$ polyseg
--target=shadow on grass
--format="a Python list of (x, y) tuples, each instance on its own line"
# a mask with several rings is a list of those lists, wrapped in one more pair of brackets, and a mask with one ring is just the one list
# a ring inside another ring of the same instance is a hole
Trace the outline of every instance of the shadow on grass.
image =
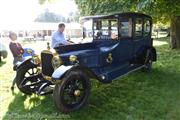
[[(103, 84), (93, 81), (93, 85), (91, 95), (89, 99), (89, 104), (77, 111), (67, 114), (59, 113), (56, 109), (53, 102), (51, 94), (47, 96), (41, 97), (36, 95), (28, 96), (24, 96), (20, 93), (17, 94), (14, 99), (9, 105), (8, 110), (3, 120), (8, 120), (12, 118), (23, 119), (45, 119), (50, 120), (55, 119), (84, 120), (86, 117), (86, 120), (98, 119), (109, 120), (115, 120), (119, 119), (126, 120), (131, 120), (129, 119), (137, 120), (144, 119), (142, 120), (157, 119), (170, 119), (176, 120), (180, 119), (179, 113), (180, 109), (176, 106), (180, 106), (180, 102), (176, 102), (180, 99), (179, 93), (180, 89), (180, 77), (178, 72), (168, 71), (162, 68), (160, 69), (155, 68), (153, 71), (147, 74), (140, 71), (138, 71), (120, 79), (114, 81), (110, 84)], [(174, 111), (175, 107), (178, 109)]]
[(0, 67), (5, 64), (6, 64), (6, 61), (1, 61), (0, 63)]
[(53, 103), (50, 95), (44, 96), (39, 96), (35, 95), (29, 96), (23, 95), (23, 94), (19, 92), (20, 93), (16, 94), (14, 99), (9, 105), (8, 110), (3, 118), (3, 120), (12, 120), (10, 119), (17, 120), (21, 119), (24, 120), (42, 120), (46, 118), (50, 118), (53, 119), (55, 115), (57, 117), (56, 110)]

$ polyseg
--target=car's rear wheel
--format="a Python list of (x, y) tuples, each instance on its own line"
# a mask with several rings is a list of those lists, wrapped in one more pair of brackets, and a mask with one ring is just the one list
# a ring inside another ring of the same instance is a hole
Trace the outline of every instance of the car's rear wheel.
[(27, 63), (17, 70), (16, 80), (16, 84), (19, 89), (19, 90), (25, 94), (30, 95), (34, 92), (35, 92), (36, 86), (35, 84), (40, 81), (40, 80), (42, 77), (42, 76), (39, 72), (38, 66), (31, 63)]
[(153, 55), (151, 50), (149, 49), (148, 49), (145, 54), (143, 59), (145, 67), (144, 66), (143, 71), (147, 72), (151, 71), (152, 67), (153, 60), (151, 59), (153, 59)]
[(69, 112), (74, 111), (85, 105), (88, 99), (90, 92), (90, 81), (86, 74), (85, 74), (81, 71), (71, 71), (70, 73), (65, 76), (62, 80), (61, 84), (57, 84), (55, 87), (53, 94), (53, 97), (55, 105), (60, 112)]

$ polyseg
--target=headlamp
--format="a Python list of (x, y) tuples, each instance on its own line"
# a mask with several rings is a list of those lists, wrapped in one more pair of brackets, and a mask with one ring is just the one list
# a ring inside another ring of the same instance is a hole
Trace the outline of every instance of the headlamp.
[(77, 56), (73, 55), (70, 55), (69, 60), (71, 62), (77, 62)]
[(41, 61), (38, 55), (33, 55), (32, 58), (32, 62), (37, 65), (41, 63)]
[(52, 65), (54, 69), (56, 69), (62, 64), (62, 60), (60, 59), (59, 55), (54, 55), (52, 59)]

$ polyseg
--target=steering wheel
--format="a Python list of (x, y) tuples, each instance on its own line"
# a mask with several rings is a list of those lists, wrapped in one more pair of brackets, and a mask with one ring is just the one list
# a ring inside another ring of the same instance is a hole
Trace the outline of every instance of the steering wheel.
[(66, 40), (70, 43), (75, 44), (73, 41), (69, 40)]

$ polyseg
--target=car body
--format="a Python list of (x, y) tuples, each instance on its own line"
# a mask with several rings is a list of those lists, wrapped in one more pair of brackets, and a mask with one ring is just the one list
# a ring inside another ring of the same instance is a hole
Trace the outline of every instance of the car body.
[[(30, 94), (31, 92), (35, 92), (41, 95), (46, 93), (47, 89), (49, 90), (48, 93), (53, 91), (53, 95), (54, 101), (56, 106), (60, 111), (65, 112), (73, 111), (78, 109), (85, 104), (88, 98), (90, 90), (90, 84), (89, 79), (96, 79), (103, 83), (110, 83), (117, 78), (124, 75), (128, 73), (139, 69), (150, 70), (153, 61), (156, 61), (156, 51), (153, 45), (153, 39), (151, 38), (152, 24), (152, 18), (144, 14), (138, 13), (120, 13), (116, 14), (99, 16), (91, 16), (82, 18), (83, 24), (83, 39), (80, 44), (66, 45), (61, 45), (55, 49), (55, 53), (51, 51), (48, 42), (48, 49), (41, 52), (41, 61), (36, 57), (29, 60), (18, 66), (17, 73), (17, 82), (18, 86), (24, 82), (24, 87), (19, 88), (23, 93)], [(27, 77), (23, 77), (28, 70), (37, 68), (37, 72), (32, 76)], [(33, 85), (26, 85), (25, 83), (28, 81), (32, 81)], [(69, 99), (75, 99), (75, 101), (69, 103)], [(56, 87), (49, 87), (54, 85)], [(67, 95), (68, 99), (66, 100)]]
[(0, 61), (1, 63), (1, 58), (7, 58), (8, 53), (6, 47), (2, 42), (1, 40), (0, 43)]

